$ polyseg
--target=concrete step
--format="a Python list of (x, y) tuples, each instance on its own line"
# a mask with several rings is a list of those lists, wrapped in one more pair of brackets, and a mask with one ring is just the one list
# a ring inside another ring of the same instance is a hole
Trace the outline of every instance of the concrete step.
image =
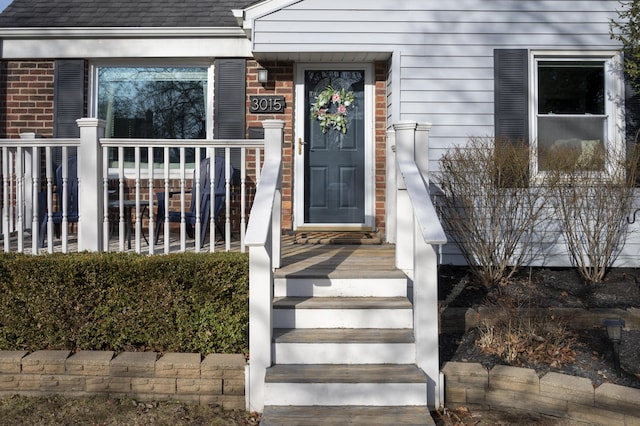
[(367, 277), (366, 271), (357, 271), (353, 274), (332, 274), (338, 276), (319, 275), (299, 273), (286, 276), (276, 274), (274, 281), (274, 297), (281, 297), (401, 297), (407, 297), (407, 276), (400, 271), (396, 270), (377, 274), (375, 276)]
[(266, 406), (263, 412), (260, 425), (267, 426), (284, 426), (315, 425), (319, 426), (336, 425), (436, 425), (427, 407), (409, 406), (376, 407), (354, 406), (327, 406), (323, 407), (311, 406)]
[(412, 305), (406, 297), (385, 298), (363, 297), (305, 298), (283, 297), (285, 298), (275, 298), (273, 302), (273, 328), (413, 328), (413, 318)]
[(339, 365), (320, 364), (314, 365), (275, 365), (267, 369), (265, 380), (265, 405), (292, 406), (354, 406), (427, 406), (427, 391), (426, 376), (423, 371), (413, 364)]
[(281, 364), (389, 364), (393, 363), (408, 364), (415, 362), (414, 334), (412, 329), (274, 329), (274, 363)]

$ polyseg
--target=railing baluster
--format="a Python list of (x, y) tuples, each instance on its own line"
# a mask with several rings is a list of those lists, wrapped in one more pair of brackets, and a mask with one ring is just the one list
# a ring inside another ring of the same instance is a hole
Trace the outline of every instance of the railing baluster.
[(240, 222), (240, 250), (242, 254), (246, 252), (245, 240), (246, 230), (246, 148), (242, 147), (241, 150), (241, 160), (240, 183), (240, 197), (241, 201)]
[(8, 186), (9, 184), (8, 179), (9, 171), (8, 152), (8, 148), (4, 147), (2, 149), (2, 189), (3, 193), (2, 216), (2, 227), (4, 242), (4, 252), (10, 252), (10, 235), (8, 211), (9, 211), (9, 193)]
[(119, 251), (124, 252), (125, 250), (126, 229), (124, 211), (124, 195), (125, 197), (124, 188), (125, 184), (124, 175), (124, 147), (118, 147), (118, 165), (119, 169), (118, 174), (118, 196), (119, 204), (118, 202), (119, 212)]
[[(141, 254), (141, 208), (140, 204), (141, 188), (140, 189), (141, 183), (140, 147), (136, 145), (135, 150), (135, 211), (136, 209), (135, 218), (135, 249), (136, 253)], [(131, 231), (129, 229), (129, 234)]]
[(46, 147), (45, 150), (46, 187), (47, 217), (47, 226), (46, 230), (47, 234), (47, 238), (48, 252), (53, 254), (53, 193), (52, 170), (52, 162), (51, 147)]
[(110, 230), (109, 211), (110, 208), (109, 203), (109, 190), (108, 159), (108, 148), (103, 148), (101, 152), (102, 157), (103, 183), (103, 189), (102, 187), (103, 196), (103, 251), (108, 253), (109, 249)]
[(154, 254), (155, 241), (154, 240), (155, 234), (154, 217), (154, 213), (153, 209), (154, 205), (154, 151), (153, 147), (148, 147), (148, 188), (149, 194), (148, 201), (148, 215), (149, 219), (148, 223), (149, 247), (149, 254)]
[(169, 211), (170, 173), (169, 166), (170, 160), (169, 151), (169, 147), (164, 147), (164, 165), (165, 183), (164, 214), (164, 251), (167, 255), (170, 251), (170, 224), (168, 218)]
[(68, 156), (68, 150), (65, 145), (62, 149), (62, 223), (61, 227), (62, 249), (63, 254), (68, 252), (68, 217), (70, 205), (68, 204), (69, 200), (69, 179)]
[(180, 147), (180, 251), (185, 253), (186, 249), (186, 229), (185, 206), (186, 177), (185, 170), (185, 152), (184, 147)]
[(31, 190), (33, 195), (32, 220), (32, 254), (37, 254), (39, 242), (41, 238), (39, 230), (39, 217), (40, 219), (39, 211), (43, 207), (39, 205), (41, 201), (39, 196), (40, 176), (40, 148), (33, 148), (32, 161), (32, 165), (31, 169), (32, 173), (32, 188)]
[(200, 252), (201, 240), (201, 219), (200, 215), (201, 209), (201, 169), (200, 165), (201, 157), (199, 148), (195, 148), (195, 163), (194, 180), (193, 184), (195, 189), (195, 200), (191, 201), (192, 203), (195, 201), (195, 229), (194, 233), (195, 241), (195, 246), (194, 248), (196, 253)]
[(231, 171), (230, 162), (231, 158), (230, 153), (230, 148), (225, 146), (225, 249), (227, 252), (231, 250), (231, 221), (230, 217), (231, 213)]
[(18, 147), (16, 151), (15, 165), (16, 169), (16, 191), (17, 221), (18, 243), (17, 251), (23, 253), (24, 251), (24, 201), (24, 172), (23, 168), (24, 154), (22, 147)]

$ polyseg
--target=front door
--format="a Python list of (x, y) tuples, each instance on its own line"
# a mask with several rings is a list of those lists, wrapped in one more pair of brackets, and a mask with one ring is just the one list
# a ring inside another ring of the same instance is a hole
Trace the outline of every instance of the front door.
[(356, 66), (352, 68), (330, 69), (304, 69), (302, 73), (304, 81), (304, 114), (298, 114), (305, 124), (298, 127), (297, 162), (302, 165), (297, 176), (302, 175), (304, 182), (299, 192), (303, 199), (298, 201), (297, 226), (314, 226), (322, 228), (361, 226), (366, 224), (367, 173), (366, 148), (366, 70)]

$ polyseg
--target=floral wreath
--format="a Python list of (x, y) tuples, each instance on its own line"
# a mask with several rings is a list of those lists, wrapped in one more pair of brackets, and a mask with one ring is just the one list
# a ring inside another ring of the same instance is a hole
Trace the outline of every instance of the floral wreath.
[[(311, 112), (312, 118), (318, 120), (323, 134), (330, 128), (340, 131), (344, 134), (347, 130), (347, 115), (349, 111), (349, 107), (353, 105), (354, 101), (354, 94), (351, 90), (347, 92), (343, 87), (340, 91), (335, 89), (330, 85), (316, 96), (315, 101), (311, 106)], [(335, 112), (330, 113), (328, 108), (335, 106)]]

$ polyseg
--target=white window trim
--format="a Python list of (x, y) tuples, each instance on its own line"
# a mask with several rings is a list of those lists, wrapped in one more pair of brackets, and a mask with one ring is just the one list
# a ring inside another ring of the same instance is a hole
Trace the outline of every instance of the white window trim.
[[(98, 69), (102, 67), (200, 67), (207, 68), (207, 90), (206, 139), (213, 139), (214, 132), (213, 127), (214, 91), (214, 65), (213, 61), (168, 59), (164, 60), (158, 59), (156, 60), (131, 61), (123, 60), (109, 60), (91, 61), (89, 65), (89, 93), (88, 100), (89, 104), (88, 113), (91, 118), (97, 118), (98, 98)], [(125, 168), (125, 177), (130, 178), (135, 178), (135, 168)], [(180, 170), (171, 168), (170, 172), (171, 178), (177, 178), (180, 174)], [(119, 169), (110, 167), (109, 174), (117, 174)], [(159, 173), (164, 169), (155, 169), (154, 173)], [(187, 168), (187, 172), (192, 170)]]
[[(529, 63), (529, 117), (530, 139), (532, 144), (531, 167), (533, 182), (541, 182), (546, 174), (538, 169), (537, 145), (538, 135), (537, 121), (538, 115), (538, 61), (605, 61), (605, 115), (607, 124), (605, 146), (608, 150), (613, 149), (618, 153), (625, 148), (624, 134), (625, 130), (624, 109), (624, 78), (622, 70), (622, 54), (618, 51), (531, 51)], [(614, 167), (620, 167), (607, 162), (603, 178), (611, 175)]]

